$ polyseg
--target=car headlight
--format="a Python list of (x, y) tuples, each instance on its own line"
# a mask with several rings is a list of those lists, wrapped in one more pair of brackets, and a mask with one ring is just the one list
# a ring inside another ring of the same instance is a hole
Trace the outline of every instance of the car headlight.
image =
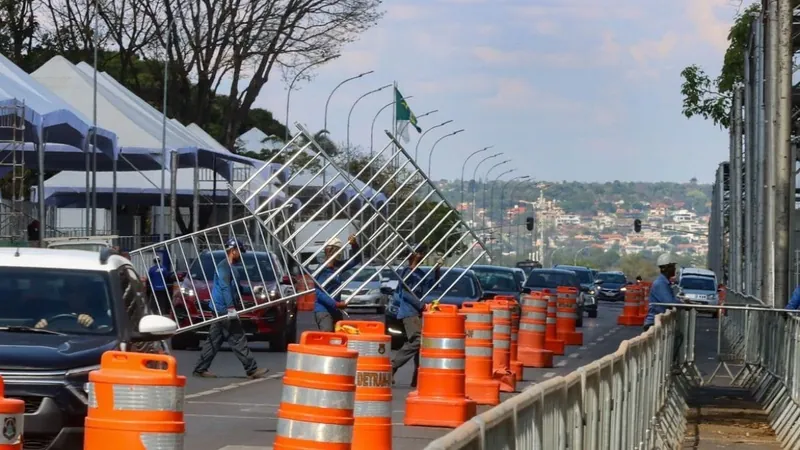
[(595, 295), (595, 290), (589, 290), (588, 293), (590, 295)]
[(623, 287), (619, 290), (622, 292), (626, 292), (627, 290), (627, 288), (625, 287)]
[(195, 296), (195, 293), (193, 289), (181, 286), (180, 289), (181, 294), (185, 296), (191, 296), (191, 297)]

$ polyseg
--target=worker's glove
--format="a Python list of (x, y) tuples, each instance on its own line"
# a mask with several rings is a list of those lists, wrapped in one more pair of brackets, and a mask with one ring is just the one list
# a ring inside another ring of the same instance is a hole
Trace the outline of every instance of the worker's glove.
[(47, 327), (48, 325), (48, 323), (46, 319), (42, 319), (36, 323), (34, 327), (34, 328), (39, 329), (43, 329)]
[(436, 262), (436, 266), (438, 267), (442, 267), (444, 264), (445, 263), (444, 258), (439, 258)]
[(90, 316), (86, 314), (80, 314), (77, 320), (80, 325), (87, 328), (91, 326), (94, 322), (94, 319)]

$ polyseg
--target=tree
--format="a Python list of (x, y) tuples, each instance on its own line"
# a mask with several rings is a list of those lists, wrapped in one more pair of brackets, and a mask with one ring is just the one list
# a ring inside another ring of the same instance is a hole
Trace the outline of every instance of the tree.
[(706, 74), (702, 68), (696, 65), (690, 65), (681, 72), (682, 79), (681, 92), (683, 99), (682, 113), (688, 118), (699, 116), (711, 121), (716, 125), (725, 128), (729, 126), (729, 114), (732, 98), (732, 90), (736, 83), (743, 80), (745, 50), (749, 40), (749, 35), (754, 14), (760, 12), (760, 2), (752, 4), (737, 16), (728, 36), (729, 46), (725, 54), (722, 69), (719, 76), (713, 78)]

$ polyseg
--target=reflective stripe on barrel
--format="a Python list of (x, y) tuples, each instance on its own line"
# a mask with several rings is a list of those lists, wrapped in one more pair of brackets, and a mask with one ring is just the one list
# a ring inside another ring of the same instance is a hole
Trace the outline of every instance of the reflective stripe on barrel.
[(316, 355), (300, 353), (289, 353), (287, 357), (286, 370), (293, 370), (303, 372), (309, 372), (324, 375), (336, 375), (343, 376), (352, 375), (356, 369), (357, 360), (354, 358), (344, 358)]

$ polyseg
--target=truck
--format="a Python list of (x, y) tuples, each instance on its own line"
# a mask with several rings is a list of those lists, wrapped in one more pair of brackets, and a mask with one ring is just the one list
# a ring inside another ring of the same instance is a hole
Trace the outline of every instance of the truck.
[[(334, 220), (309, 221), (305, 226), (297, 235), (294, 239), (294, 245), (298, 252), (301, 262), (305, 261), (318, 251), (316, 260), (312, 260), (307, 266), (310, 270), (315, 270), (324, 259), (323, 249), (326, 243), (333, 238), (337, 238), (344, 244), (346, 244), (349, 236), (356, 234), (359, 230), (359, 223), (356, 221), (351, 222), (346, 219), (334, 219)], [(350, 259), (351, 251), (349, 246), (345, 245), (342, 253), (340, 257), (344, 260)]]

